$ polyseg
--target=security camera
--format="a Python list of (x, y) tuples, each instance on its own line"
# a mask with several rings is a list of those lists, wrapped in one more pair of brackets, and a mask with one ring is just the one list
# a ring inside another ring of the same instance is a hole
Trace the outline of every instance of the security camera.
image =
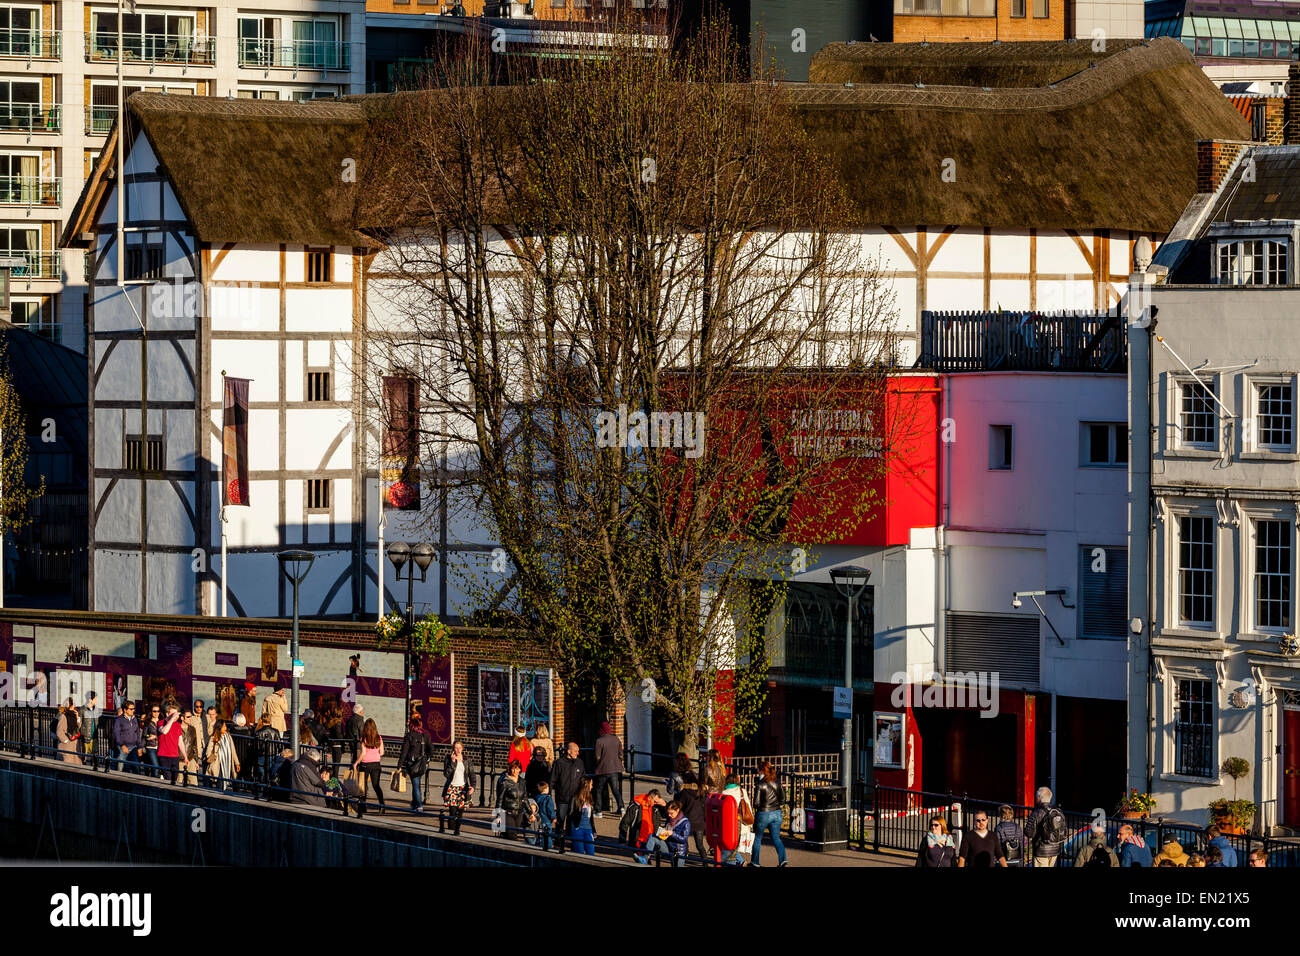
[(1021, 608), (1022, 603), (1019, 597), (1015, 596), (1013, 599), (1011, 606), (1015, 609)]

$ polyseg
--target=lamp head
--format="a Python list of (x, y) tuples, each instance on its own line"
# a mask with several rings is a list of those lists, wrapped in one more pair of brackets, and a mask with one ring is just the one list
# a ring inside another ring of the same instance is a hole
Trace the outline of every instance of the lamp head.
[(428, 569), (434, 558), (434, 549), (427, 543), (420, 543), (410, 550), (410, 557), (419, 568), (422, 576), (423, 581)]
[(277, 553), (276, 557), (279, 562), (281, 571), (289, 581), (295, 584), (299, 583), (303, 580), (313, 564), (315, 557), (313, 553), (302, 550), (289, 550)]
[(829, 571), (832, 581), (840, 592), (849, 595), (856, 594), (866, 587), (869, 581), (870, 573), (868, 569), (849, 564), (833, 568)]
[(407, 543), (398, 541), (391, 544), (387, 550), (387, 554), (390, 561), (399, 573), (406, 564), (411, 554), (411, 548)]

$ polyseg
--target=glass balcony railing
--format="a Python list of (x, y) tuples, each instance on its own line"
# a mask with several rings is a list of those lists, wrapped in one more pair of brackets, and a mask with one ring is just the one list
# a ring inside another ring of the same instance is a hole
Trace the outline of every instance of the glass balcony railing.
[(62, 54), (61, 45), (61, 32), (40, 32), (27, 29), (0, 28), (0, 57), (9, 58), (42, 59), (60, 59)]
[(33, 278), (48, 279), (61, 279), (61, 254), (57, 252), (43, 252), (24, 250), (8, 250), (0, 249), (0, 258), (22, 259), (24, 264), (12, 267), (10, 274), (13, 279), (29, 279)]
[[(136, 63), (187, 65), (213, 65), (215, 61), (215, 42), (213, 38), (162, 34), (138, 34), (123, 36), (122, 56), (123, 62)], [(117, 33), (87, 33), (86, 40), (86, 61), (114, 61), (118, 60)]]
[(85, 108), (85, 133), (93, 135), (105, 135), (110, 132), (116, 120), (117, 114), (117, 105), (93, 105)]
[(61, 131), (61, 107), (44, 107), (38, 104), (28, 103), (0, 102), (0, 130), (48, 133), (57, 133)]
[(350, 69), (348, 44), (344, 42), (307, 40), (297, 41), (261, 40), (244, 38), (239, 40), (239, 66), (331, 71), (345, 71)]
[(15, 176), (0, 176), (0, 205), (36, 206), (34, 205), (57, 206), (61, 203), (61, 180), (57, 178), (50, 178)]

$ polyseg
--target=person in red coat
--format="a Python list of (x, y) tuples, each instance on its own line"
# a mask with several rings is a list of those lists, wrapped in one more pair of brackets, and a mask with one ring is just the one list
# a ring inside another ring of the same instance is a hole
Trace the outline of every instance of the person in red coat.
[(521, 723), (517, 726), (514, 737), (511, 742), (508, 755), (506, 759), (507, 768), (511, 761), (517, 760), (522, 768), (527, 767), (532, 757), (532, 746), (527, 739), (525, 726)]

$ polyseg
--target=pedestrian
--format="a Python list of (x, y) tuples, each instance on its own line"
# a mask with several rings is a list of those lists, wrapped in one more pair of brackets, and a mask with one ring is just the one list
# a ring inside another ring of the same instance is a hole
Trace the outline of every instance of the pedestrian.
[(698, 780), (693, 771), (687, 769), (682, 775), (682, 784), (676, 798), (682, 805), (683, 812), (691, 822), (691, 835), (702, 860), (708, 861), (709, 856), (706, 844), (706, 807), (704, 798), (698, 787)]
[(276, 783), (273, 772), (277, 754), (283, 749), (282, 745), (283, 739), (279, 732), (271, 725), (269, 715), (264, 714), (258, 720), (254, 733), (260, 782), (265, 785), (271, 785)]
[(576, 852), (595, 856), (593, 821), (594, 805), (592, 780), (584, 777), (573, 799), (567, 820), (569, 833)]
[(1036, 792), (1036, 806), (1025, 823), (1023, 832), (1026, 842), (1032, 853), (1032, 866), (1037, 867), (1055, 867), (1068, 836), (1068, 825), (1063, 813), (1060, 809), (1052, 805), (1052, 790), (1047, 787), (1040, 787)]
[[(674, 768), (665, 781), (665, 793), (669, 799), (676, 799), (683, 786), (685, 775), (691, 772), (691, 761), (684, 751), (678, 751), (674, 760)], [(695, 832), (693, 823), (691, 832)]]
[(550, 778), (551, 790), (556, 806), (557, 818), (567, 833), (570, 807), (579, 790), (585, 775), (585, 771), (581, 762), (579, 747), (576, 742), (570, 741), (566, 746), (565, 752), (559, 755), (552, 766)]
[(144, 753), (145, 761), (151, 769), (147, 771), (150, 776), (156, 777), (160, 776), (160, 764), (158, 758), (158, 734), (161, 715), (161, 707), (152, 704), (142, 721), (142, 736), (144, 744)]
[(1081, 848), (1076, 856), (1074, 866), (1079, 867), (1089, 866), (1094, 867), (1119, 867), (1119, 860), (1115, 852), (1108, 847), (1105, 828), (1102, 824), (1098, 823), (1091, 826), (1091, 834), (1088, 844)]
[(594, 795), (601, 805), (601, 812), (596, 813), (597, 819), (610, 810), (607, 790), (612, 790), (617, 804), (617, 812), (620, 817), (624, 809), (624, 803), (621, 791), (621, 773), (624, 768), (621, 740), (613, 733), (610, 722), (606, 721), (601, 723), (600, 734), (595, 744), (594, 765)]
[(195, 699), (192, 712), (185, 717), (186, 723), (195, 728), (196, 743), (199, 755), (197, 759), (201, 763), (205, 762), (211, 735), (211, 729), (208, 723), (205, 712), (205, 702), (201, 699)]
[(1153, 864), (1151, 851), (1142, 837), (1136, 833), (1134, 827), (1127, 823), (1122, 823), (1119, 828), (1119, 848), (1117, 854), (1120, 867), (1127, 867), (1150, 868)]
[(1025, 866), (1024, 837), (1020, 824), (1015, 821), (1015, 813), (1011, 806), (1003, 804), (999, 808), (999, 821), (994, 832), (1007, 867), (1021, 867)]
[(539, 721), (536, 725), (532, 745), (534, 753), (540, 748), (543, 752), (544, 759), (548, 769), (552, 764), (555, 758), (554, 746), (549, 734), (548, 724)]
[(1224, 868), (1222, 849), (1216, 846), (1207, 846), (1205, 853), (1206, 868)]
[(756, 819), (748, 795), (734, 773), (724, 777), (723, 796), (736, 800), (740, 834), (737, 850), (724, 851), (722, 860), (723, 864), (742, 866), (748, 865), (742, 856), (753, 851), (753, 826)]
[(1222, 854), (1222, 866), (1235, 868), (1238, 864), (1237, 853), (1227, 838), (1222, 833), (1219, 827), (1212, 825), (1206, 829), (1207, 847), (1217, 847)]
[(550, 785), (545, 779), (538, 782), (538, 788), (535, 799), (541, 845), (544, 850), (549, 850), (552, 839), (553, 830), (556, 823), (556, 805), (550, 793)]
[(172, 786), (176, 784), (181, 761), (181, 749), (183, 726), (177, 703), (169, 700), (166, 709), (166, 714), (158, 729), (158, 758), (164, 777)]
[(1206, 868), (1206, 859), (1201, 853), (1194, 852), (1189, 855), (1186, 866), (1189, 868)]
[(328, 781), (330, 777), (329, 768), (320, 766), (320, 758), (317, 752), (313, 750), (302, 751), (299, 758), (293, 763), (291, 771), (291, 781), (292, 791), (289, 797), (289, 803), (323, 808), (327, 807), (326, 797), (329, 793)]
[(764, 760), (760, 766), (759, 777), (755, 785), (754, 798), (754, 844), (751, 865), (755, 867), (760, 866), (761, 847), (764, 833), (769, 833), (777, 854), (779, 868), (787, 865), (786, 851), (780, 835), (783, 820), (782, 807), (785, 801), (783, 789), (778, 781), (776, 771), (769, 761)]
[(722, 791), (726, 785), (727, 771), (720, 754), (716, 749), (711, 749), (707, 753), (703, 769), (700, 776), (705, 789), (709, 791)]
[(525, 785), (528, 797), (533, 798), (537, 796), (539, 784), (549, 781), (551, 769), (547, 760), (544, 749), (534, 745), (531, 758), (527, 764), (525, 772)]
[(98, 697), (97, 692), (92, 690), (86, 694), (86, 700), (82, 718), (82, 738), (81, 742), (83, 751), (87, 754), (92, 754), (99, 727), (101, 713), (98, 707)]
[(286, 718), (289, 710), (289, 704), (285, 697), (283, 687), (277, 687), (274, 692), (267, 696), (263, 705), (263, 713), (269, 716), (271, 725), (283, 735), (288, 733)]
[(952, 838), (948, 831), (946, 819), (939, 814), (930, 818), (929, 831), (920, 841), (915, 866), (922, 868), (950, 868), (955, 866), (957, 851)]
[(192, 712), (187, 714), (183, 724), (180, 765), (182, 772), (181, 780), (183, 787), (196, 786), (198, 782), (200, 751), (198, 732), (195, 723), (189, 722), (189, 718), (193, 716)]
[(643, 849), (647, 841), (660, 827), (666, 819), (666, 814), (660, 808), (666, 807), (666, 802), (657, 789), (651, 789), (645, 793), (634, 797), (626, 812), (620, 820), (619, 829), (619, 837), (621, 841), (639, 851)]
[(138, 768), (144, 757), (139, 725), (135, 715), (135, 702), (127, 701), (123, 707), (123, 713), (115, 719), (113, 729), (114, 742), (118, 752), (117, 769), (121, 770), (125, 767), (132, 772), (139, 772)]
[(681, 867), (685, 865), (688, 842), (691, 829), (690, 821), (683, 812), (680, 802), (674, 801), (667, 804), (667, 813), (668, 819), (665, 824), (648, 838), (643, 853), (633, 855), (637, 862), (645, 865), (649, 864), (648, 854), (655, 852), (663, 853), (671, 857), (673, 867)]
[(1007, 861), (1000, 841), (994, 832), (989, 829), (989, 816), (984, 810), (978, 810), (973, 813), (973, 828), (965, 834), (956, 863), (958, 868), (982, 868), (1007, 867)]
[(331, 701), (324, 706), (320, 721), (323, 737), (321, 744), (326, 747), (330, 756), (331, 774), (336, 780), (341, 765), (345, 733), (341, 706), (335, 701)]
[(67, 698), (59, 708), (55, 728), (57, 750), (60, 754), (62, 762), (81, 765), (83, 761), (81, 755), (81, 720), (72, 698)]
[(381, 816), (386, 812), (385, 801), (381, 783), (381, 767), (383, 744), (374, 719), (366, 719), (363, 729), (360, 744), (361, 752), (353, 768), (354, 774), (365, 774), (379, 802)]
[(252, 727), (257, 724), (256, 685), (251, 682), (245, 682), (244, 688), (245, 692), (240, 702), (240, 713), (245, 719), (245, 726)]
[(512, 761), (518, 761), (521, 768), (525, 767), (529, 764), (532, 754), (532, 748), (527, 739), (525, 726), (521, 721), (516, 727), (514, 736), (511, 741), (506, 759), (506, 767)]
[(442, 797), (444, 806), (450, 810), (450, 823), (453, 835), (459, 835), (464, 811), (474, 793), (473, 780), (473, 767), (469, 757), (465, 752), (463, 742), (458, 740), (453, 743), (451, 751), (444, 764), (445, 780)]
[(429, 761), (433, 756), (433, 748), (429, 737), (425, 734), (422, 719), (419, 715), (411, 716), (407, 732), (403, 739), (402, 748), (399, 758), (399, 769), (409, 778), (411, 789), (411, 810), (418, 813), (423, 809), (422, 786), (428, 767)]
[(345, 724), (345, 735), (350, 751), (350, 758), (354, 763), (359, 753), (359, 747), (365, 723), (364, 706), (358, 703), (353, 705), (352, 712)]
[(1160, 852), (1156, 859), (1156, 866), (1161, 866), (1167, 860), (1177, 867), (1183, 867), (1187, 865), (1188, 857), (1180, 843), (1171, 835), (1165, 839)]
[(1267, 851), (1262, 847), (1258, 847), (1250, 851), (1248, 858), (1248, 867), (1267, 868)]
[(526, 812), (527, 797), (524, 782), (521, 776), (521, 767), (518, 760), (511, 760), (505, 773), (497, 780), (495, 806), (504, 815), (505, 828), (500, 834), (507, 839), (514, 839), (516, 831), (523, 829)]
[(219, 719), (215, 723), (209, 750), (207, 768), (209, 776), (216, 778), (215, 783), (219, 790), (228, 791), (240, 768), (237, 756), (227, 722)]

